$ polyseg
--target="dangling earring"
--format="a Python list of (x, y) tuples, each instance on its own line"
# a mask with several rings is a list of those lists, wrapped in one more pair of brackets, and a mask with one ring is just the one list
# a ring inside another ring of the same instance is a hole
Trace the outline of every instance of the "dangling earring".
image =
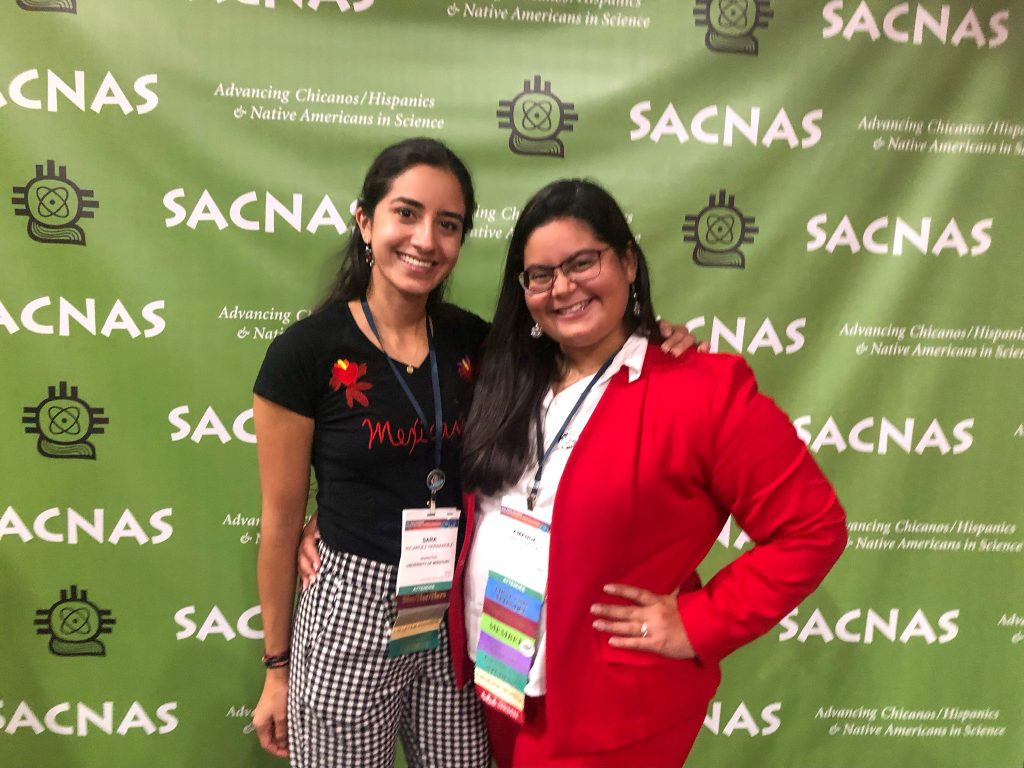
[(375, 260), (371, 244), (366, 244), (364, 252), (364, 258), (368, 266), (372, 269), (375, 263)]
[(530, 336), (534, 339), (539, 339), (543, 334), (542, 328), (539, 323), (535, 323), (530, 330)]
[(630, 285), (631, 290), (632, 312), (635, 318), (639, 318), (641, 314), (641, 308), (637, 290), (635, 282)]

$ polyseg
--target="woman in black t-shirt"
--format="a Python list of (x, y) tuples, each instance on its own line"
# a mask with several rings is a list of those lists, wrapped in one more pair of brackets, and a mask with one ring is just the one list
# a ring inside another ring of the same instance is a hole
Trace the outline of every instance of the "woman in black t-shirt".
[[(489, 762), (486, 734), (473, 688), (455, 689), (444, 625), (433, 637), (436, 647), (391, 657), (388, 646), (396, 616), (395, 588), (402, 538), (402, 510), (424, 508), (430, 495), (424, 478), (431, 472), (437, 506), (460, 507), (458, 465), (461, 417), (486, 323), (442, 301), (445, 280), (456, 263), (476, 205), (471, 178), (463, 163), (444, 145), (432, 139), (411, 139), (384, 149), (370, 166), (359, 197), (355, 224), (336, 285), (323, 307), (273, 340), (254, 387), (254, 420), (258, 443), (262, 507), (258, 578), (264, 625), (267, 677), (253, 720), (263, 748), (300, 766), (392, 766), (396, 733), (401, 733), (409, 765), (485, 768)], [(301, 595), (293, 623), (296, 553), (306, 509), (311, 464), (316, 475), (321, 567), (318, 579)], [(436, 488), (439, 471), (448, 477), (442, 488)]]

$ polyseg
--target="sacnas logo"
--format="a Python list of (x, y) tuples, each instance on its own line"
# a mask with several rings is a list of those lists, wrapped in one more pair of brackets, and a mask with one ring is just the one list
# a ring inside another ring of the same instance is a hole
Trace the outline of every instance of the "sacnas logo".
[(695, 24), (699, 27), (706, 27), (705, 44), (710, 51), (758, 55), (759, 42), (753, 33), (760, 28), (766, 28), (773, 15), (769, 0), (697, 0), (694, 10)]
[(48, 608), (37, 610), (35, 622), (37, 635), (49, 635), (49, 651), (56, 656), (106, 656), (106, 648), (98, 636), (111, 633), (116, 620), (111, 616), (111, 611), (101, 608), (89, 599), (86, 588), (79, 591), (77, 585), (71, 585), (69, 590), (60, 590), (60, 598)]
[(631, 142), (647, 138), (656, 143), (666, 136), (674, 136), (679, 144), (687, 143), (691, 138), (701, 144), (731, 147), (739, 140), (746, 140), (750, 145), (769, 147), (780, 142), (792, 149), (813, 147), (821, 140), (822, 132), (818, 124), (823, 116), (823, 109), (810, 110), (801, 117), (799, 133), (785, 108), (780, 109), (762, 131), (761, 107), (751, 107), (743, 114), (729, 106), (725, 106), (723, 111), (718, 105), (710, 105), (697, 110), (685, 123), (671, 101), (663, 110), (653, 127), (649, 116), (653, 107), (651, 100), (637, 102), (630, 110), (630, 117), (635, 127), (630, 133)]
[(975, 222), (969, 229), (970, 243), (965, 236), (964, 229), (953, 217), (943, 226), (940, 233), (933, 239), (932, 233), (937, 230), (931, 217), (924, 217), (916, 224), (897, 217), (882, 216), (871, 221), (860, 231), (845, 214), (832, 229), (827, 212), (809, 218), (806, 229), (811, 238), (807, 245), (808, 252), (824, 249), (831, 254), (842, 249), (854, 254), (863, 249), (872, 254), (902, 256), (908, 249), (923, 255), (929, 254), (937, 256), (953, 251), (960, 257), (982, 255), (990, 249), (992, 242), (990, 231), (994, 220), (988, 217)]
[(123, 331), (132, 338), (157, 336), (165, 330), (166, 323), (159, 313), (165, 308), (165, 300), (155, 300), (144, 305), (139, 313), (145, 322), (143, 329), (120, 299), (115, 300), (102, 323), (98, 325), (96, 298), (87, 298), (75, 303), (63, 297), (57, 297), (55, 313), (51, 308), (56, 304), (51, 296), (43, 296), (28, 301), (17, 314), (21, 324), (20, 328), (13, 315), (0, 301), (0, 325), (11, 334), (24, 330), (34, 334), (47, 335), (71, 336), (74, 328), (80, 328), (90, 335), (109, 337), (117, 331)]
[(1009, 9), (998, 10), (989, 17), (987, 32), (973, 7), (968, 7), (950, 35), (951, 19), (949, 3), (939, 6), (937, 14), (933, 14), (924, 3), (916, 3), (912, 14), (912, 4), (904, 2), (893, 5), (879, 17), (875, 16), (866, 0), (862, 0), (848, 17), (844, 19), (844, 0), (832, 0), (823, 6), (822, 15), (827, 24), (822, 33), (823, 38), (832, 38), (840, 35), (849, 41), (857, 34), (867, 35), (872, 42), (884, 37), (893, 42), (922, 45), (926, 39), (957, 46), (965, 42), (972, 42), (979, 48), (995, 48), (1007, 41), (1009, 34), (1006, 26), (1009, 16)]
[(12, 199), (16, 215), (28, 217), (27, 231), (30, 237), (37, 242), (86, 245), (85, 231), (79, 225), (80, 220), (93, 218), (95, 209), (99, 207), (99, 202), (95, 200), (93, 190), (81, 188), (67, 177), (66, 165), (57, 167), (55, 161), (47, 160), (45, 168), (40, 164), (35, 167), (36, 175), (23, 186), (14, 186)]
[(943, 644), (950, 642), (958, 635), (959, 628), (956, 622), (960, 613), (959, 608), (943, 612), (933, 623), (921, 608), (907, 620), (901, 621), (901, 611), (897, 608), (890, 609), (885, 616), (872, 609), (862, 610), (858, 608), (845, 612), (833, 623), (827, 619), (820, 609), (815, 609), (802, 627), (797, 620), (800, 611), (797, 607), (780, 622), (782, 631), (778, 639), (782, 642), (795, 639), (802, 644), (816, 637), (826, 644), (835, 641), (854, 644), (871, 644), (881, 638), (893, 643), (907, 644), (918, 639), (928, 645), (936, 643)]
[(89, 438), (105, 432), (105, 425), (109, 423), (109, 418), (104, 415), (104, 408), (92, 406), (80, 397), (76, 386), (69, 386), (66, 381), (61, 381), (58, 386), (48, 387), (48, 395), (36, 405), (24, 407), (22, 420), (26, 434), (37, 435), (37, 450), (44, 457), (62, 459), (81, 459), (96, 460), (96, 448)]
[(754, 235), (758, 233), (754, 218), (745, 216), (735, 205), (735, 195), (728, 195), (723, 188), (717, 195), (711, 194), (708, 199), (708, 204), (697, 214), (685, 216), (684, 241), (694, 243), (692, 257), (697, 266), (745, 268), (746, 258), (739, 246), (753, 243)]
[[(88, 736), (94, 731), (121, 736), (140, 731), (147, 735), (168, 733), (176, 729), (179, 721), (174, 714), (178, 702), (167, 702), (155, 708), (155, 718), (150, 716), (144, 706), (138, 701), (134, 701), (125, 710), (112, 701), (105, 701), (97, 708), (82, 702), (62, 702), (48, 708), (41, 719), (27, 701), (18, 702), (8, 721), (3, 712), (4, 702), (0, 699), (0, 730), (6, 734), (14, 734), (23, 729), (29, 729), (37, 735), (46, 732), (63, 736)], [(115, 718), (115, 708), (124, 714)]]
[[(328, 194), (323, 195), (312, 214), (306, 218), (304, 196), (300, 193), (292, 193), (290, 205), (267, 191), (262, 201), (255, 189), (244, 193), (229, 202), (219, 205), (207, 189), (203, 189), (194, 203), (187, 202), (188, 194), (184, 188), (179, 187), (168, 191), (163, 198), (163, 205), (170, 214), (164, 221), (166, 228), (173, 228), (183, 224), (194, 231), (203, 222), (213, 224), (220, 231), (232, 225), (241, 230), (275, 233), (279, 219), (296, 232), (306, 231), (314, 234), (322, 227), (332, 227), (339, 236), (345, 234), (348, 229), (337, 206)], [(357, 200), (349, 205), (349, 212), (354, 216)]]
[(133, 84), (133, 92), (130, 97), (112, 73), (106, 72), (98, 87), (88, 89), (86, 73), (80, 69), (73, 72), (73, 81), (69, 82), (51, 70), (46, 70), (45, 83), (36, 82), (44, 79), (37, 68), (16, 74), (7, 85), (6, 94), (0, 93), (0, 109), (10, 103), (28, 110), (58, 112), (62, 106), (69, 104), (83, 113), (88, 110), (98, 113), (109, 107), (119, 108), (125, 115), (136, 112), (140, 115), (153, 111), (159, 103), (159, 96), (150, 88), (158, 83), (157, 74), (147, 74), (136, 78)]
[(17, 536), (23, 543), (37, 538), (40, 542), (78, 544), (86, 539), (115, 545), (124, 540), (134, 541), (138, 545), (164, 543), (173, 535), (173, 528), (168, 519), (173, 515), (173, 509), (169, 507), (157, 510), (148, 517), (149, 531), (144, 527), (130, 509), (124, 509), (109, 530), (107, 523), (114, 519), (113, 515), (108, 516), (103, 508), (93, 509), (91, 515), (82, 514), (70, 507), (66, 508), (52, 507), (41, 512), (27, 523), (13, 506), (8, 506), (0, 517), (0, 541), (6, 536)]
[(572, 102), (564, 102), (552, 92), (550, 81), (543, 80), (541, 75), (534, 75), (532, 83), (528, 80), (523, 80), (523, 90), (508, 100), (500, 100), (496, 114), (499, 128), (511, 130), (507, 146), (514, 154), (563, 158), (565, 154), (565, 145), (559, 137), (560, 132), (573, 130), (573, 123), (579, 119)]
[(952, 426), (952, 430), (943, 427), (936, 417), (922, 431), (917, 429), (917, 419), (905, 418), (902, 427), (886, 418), (867, 417), (859, 420), (845, 432), (831, 415), (815, 434), (811, 432), (813, 420), (810, 415), (794, 418), (793, 423), (798, 435), (809, 447), (812, 452), (817, 453), (825, 448), (832, 448), (839, 454), (849, 449), (858, 453), (886, 455), (893, 445), (905, 454), (915, 453), (922, 456), (927, 450), (944, 455), (951, 452), (955, 455), (964, 453), (972, 446), (974, 438), (970, 431), (974, 426), (974, 418), (963, 419)]

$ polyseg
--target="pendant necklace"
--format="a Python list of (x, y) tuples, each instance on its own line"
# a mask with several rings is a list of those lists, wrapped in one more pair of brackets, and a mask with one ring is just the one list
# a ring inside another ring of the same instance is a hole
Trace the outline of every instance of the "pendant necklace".
[[(431, 372), (431, 380), (435, 414), (434, 435), (434, 446), (432, 467), (426, 475), (425, 484), (430, 494), (429, 507), (434, 508), (436, 495), (445, 485), (446, 478), (441, 466), (443, 420), (438, 365), (429, 316), (426, 320), (426, 331)], [(360, 302), (367, 322), (375, 336), (393, 374), (416, 413), (423, 427), (427, 427), (427, 420), (419, 403), (400, 374), (398, 367), (384, 349), (383, 343), (365, 296)], [(406, 365), (406, 371), (411, 374), (414, 366)]]

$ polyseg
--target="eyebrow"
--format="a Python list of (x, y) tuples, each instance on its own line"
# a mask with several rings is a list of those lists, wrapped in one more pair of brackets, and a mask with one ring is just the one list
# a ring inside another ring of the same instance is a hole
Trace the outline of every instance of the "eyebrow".
[[(583, 254), (588, 253), (603, 252), (604, 249), (595, 247), (583, 248), (576, 251), (567, 256), (558, 263), (563, 264), (576, 258)], [(555, 269), (557, 265), (553, 266), (537, 265), (531, 265), (531, 267), (525, 267), (529, 269), (536, 267), (546, 269)]]
[[(402, 197), (396, 197), (390, 202), (395, 203), (400, 203), (417, 209), (418, 210), (424, 210), (425, 206), (418, 201), (410, 198)], [(441, 216), (455, 219), (464, 224), (464, 217), (463, 215), (453, 211), (443, 210), (439, 212)]]

